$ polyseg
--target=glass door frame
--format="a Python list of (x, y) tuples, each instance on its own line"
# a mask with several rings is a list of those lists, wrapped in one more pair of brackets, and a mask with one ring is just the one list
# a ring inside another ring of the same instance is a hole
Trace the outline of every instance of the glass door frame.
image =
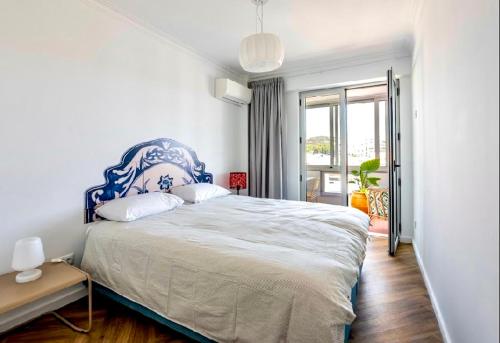
[[(306, 98), (325, 95), (339, 95), (338, 113), (334, 117), (338, 116), (338, 128), (337, 132), (339, 136), (336, 151), (331, 149), (337, 156), (330, 156), (330, 166), (317, 166), (321, 173), (320, 181), (321, 185), (320, 188), (322, 191), (324, 180), (323, 173), (330, 171), (337, 172), (337, 167), (341, 180), (341, 204), (346, 206), (348, 205), (347, 188), (347, 171), (346, 166), (347, 148), (345, 139), (347, 131), (345, 91), (345, 87), (333, 88), (300, 92), (299, 95), (299, 127), (300, 165), (300, 200), (306, 201), (307, 187), (307, 182), (306, 178), (308, 169), (306, 163)], [(339, 162), (338, 167), (332, 163), (335, 159)], [(330, 127), (335, 125), (331, 118)], [(330, 141), (330, 145), (332, 148), (335, 144)], [(330, 139), (332, 138), (330, 133)]]
[(388, 99), (387, 105), (389, 132), (389, 144), (388, 148), (389, 162), (389, 241), (389, 247), (388, 251), (390, 256), (395, 256), (400, 240), (402, 227), (401, 222), (401, 167), (400, 124), (400, 81), (395, 76), (392, 68), (387, 71)]
[[(385, 116), (386, 155), (383, 165), (381, 159), (381, 166), (378, 171), (380, 173), (388, 173), (389, 169), (389, 160), (387, 152), (389, 135), (388, 109), (387, 107), (387, 94), (383, 95), (360, 97), (354, 100), (349, 101), (346, 95), (346, 105), (360, 103), (374, 103), (374, 136), (375, 154), (374, 158), (380, 158), (382, 136), (380, 136), (380, 124), (381, 116)], [(359, 86), (347, 87), (345, 88), (346, 92), (355, 89), (375, 87), (380, 86), (387, 86), (387, 82), (378, 82), (376, 83), (364, 84)], [(348, 145), (346, 141), (347, 149), (347, 171), (348, 175), (353, 169), (358, 169), (360, 165), (351, 165), (349, 162)], [(380, 112), (379, 104), (385, 101), (385, 113)], [(346, 134), (348, 140), (348, 129)], [(347, 116), (345, 121), (348, 121)], [(348, 113), (347, 109), (345, 113)]]
[[(348, 161), (347, 112), (347, 91), (354, 89), (364, 88), (387, 85), (387, 79), (367, 83), (348, 85), (341, 87), (329, 88), (300, 92), (299, 95), (299, 134), (300, 164), (300, 201), (306, 201), (307, 188), (306, 141), (306, 98), (315, 96), (339, 94), (339, 104), (338, 108), (339, 114), (339, 127), (338, 158), (339, 164), (338, 166), (341, 179), (341, 205), (348, 206), (349, 202), (348, 185), (348, 175), (350, 170)], [(336, 166), (331, 165), (328, 167), (319, 167), (321, 174), (320, 182), (322, 191), (324, 182), (323, 173), (328, 171), (337, 172)], [(388, 172), (388, 166), (380, 168), (382, 172)], [(388, 120), (386, 123), (386, 135), (388, 132)], [(387, 116), (388, 105), (386, 102), (386, 121)], [(377, 97), (377, 100), (387, 100), (382, 98)], [(331, 158), (331, 162), (335, 158)]]

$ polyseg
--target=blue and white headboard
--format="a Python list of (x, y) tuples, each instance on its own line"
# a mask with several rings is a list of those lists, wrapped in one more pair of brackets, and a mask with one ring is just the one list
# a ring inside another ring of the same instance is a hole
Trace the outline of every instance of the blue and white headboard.
[(89, 188), (85, 193), (85, 223), (93, 222), (100, 219), (95, 212), (95, 209), (107, 201), (132, 195), (158, 191), (167, 192), (173, 187), (191, 183), (213, 183), (213, 178), (212, 174), (205, 172), (205, 164), (199, 161), (195, 152), (189, 147), (171, 139), (161, 138), (138, 144), (127, 150), (123, 155), (120, 164), (107, 168), (104, 172), (105, 184)]

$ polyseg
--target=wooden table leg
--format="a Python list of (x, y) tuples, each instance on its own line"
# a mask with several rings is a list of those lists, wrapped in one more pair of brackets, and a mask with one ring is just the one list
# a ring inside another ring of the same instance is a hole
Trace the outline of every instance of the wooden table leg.
[(65, 318), (61, 315), (54, 311), (51, 312), (54, 316), (60, 320), (65, 324), (75, 331), (85, 333), (91, 332), (90, 331), (92, 327), (92, 281), (90, 275), (87, 274), (88, 286), (87, 285), (88, 291), (88, 325), (86, 329), (78, 327)]

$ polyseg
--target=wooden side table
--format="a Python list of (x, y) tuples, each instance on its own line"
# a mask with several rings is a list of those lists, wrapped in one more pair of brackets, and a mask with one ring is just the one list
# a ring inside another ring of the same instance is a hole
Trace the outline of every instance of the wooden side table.
[(15, 282), (15, 276), (17, 272), (8, 273), (0, 276), (0, 314), (1, 314), (32, 302), (44, 297), (52, 294), (85, 281), (88, 281), (88, 328), (81, 328), (73, 324), (55, 311), (51, 313), (75, 331), (87, 333), (91, 330), (92, 322), (92, 283), (90, 275), (79, 269), (63, 262), (57, 263), (46, 262), (40, 268), (42, 271), (42, 276), (36, 280), (31, 282), (20, 284)]

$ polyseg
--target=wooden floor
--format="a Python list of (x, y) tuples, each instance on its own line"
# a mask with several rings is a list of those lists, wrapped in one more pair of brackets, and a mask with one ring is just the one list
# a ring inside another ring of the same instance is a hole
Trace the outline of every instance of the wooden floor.
[[(371, 343), (410, 342), (442, 342), (435, 316), (418, 267), (413, 250), (411, 245), (401, 245), (396, 258), (392, 258), (387, 255), (387, 244), (385, 239), (375, 238), (370, 242), (362, 274), (359, 301), (356, 311), (358, 317), (354, 323), (350, 342), (355, 343), (367, 342)], [(106, 299), (96, 296), (94, 303), (94, 328), (90, 334), (79, 334), (66, 327), (51, 315), (45, 315), (21, 327), (0, 336), (0, 342), (76, 342), (190, 342), (190, 340), (142, 316)], [(60, 311), (64, 316), (84, 326), (86, 318), (86, 302), (82, 300), (67, 306)]]
[(403, 244), (399, 246), (396, 257), (389, 257), (387, 253), (387, 239), (373, 238), (369, 244), (361, 278), (358, 302), (356, 310), (357, 318), (353, 324), (351, 343), (407, 342), (443, 342), (427, 291), (416, 260), (412, 244)]

